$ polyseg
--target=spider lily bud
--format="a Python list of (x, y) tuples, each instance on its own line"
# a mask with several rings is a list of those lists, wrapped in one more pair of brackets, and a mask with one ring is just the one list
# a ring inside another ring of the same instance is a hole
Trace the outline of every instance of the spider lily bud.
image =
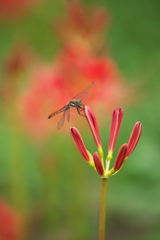
[(92, 156), (87, 150), (84, 143), (82, 138), (79, 132), (76, 128), (72, 127), (71, 129), (70, 127), (70, 132), (75, 144), (77, 147), (79, 151), (85, 160), (91, 164), (92, 165), (93, 165), (93, 161)]
[(117, 156), (114, 166), (114, 170), (115, 172), (119, 170), (120, 170), (120, 169), (122, 166), (126, 158), (127, 153), (128, 149), (128, 144), (123, 144), (120, 149)]
[(103, 176), (104, 174), (104, 168), (101, 160), (98, 152), (95, 152), (93, 156), (93, 160), (94, 160), (95, 167), (99, 175)]
[(112, 159), (112, 156), (113, 152), (116, 142), (120, 128), (123, 116), (123, 110), (121, 109), (115, 109), (113, 112), (112, 117), (112, 121), (111, 123), (110, 134), (108, 148), (108, 155), (107, 159), (110, 160)]
[(94, 138), (95, 143), (100, 153), (101, 151), (102, 153), (102, 147), (99, 131), (98, 126), (95, 115), (93, 113), (89, 107), (85, 105), (84, 112), (85, 115), (91, 130), (92, 134)]
[(95, 142), (99, 152), (95, 152), (92, 156), (85, 146), (81, 136), (77, 129), (75, 128), (71, 128), (71, 135), (78, 149), (83, 157), (97, 172), (102, 178), (107, 178), (117, 173), (122, 167), (127, 158), (128, 158), (133, 151), (137, 144), (141, 135), (142, 129), (142, 125), (140, 122), (136, 122), (134, 126), (128, 142), (128, 143), (123, 144), (120, 148), (115, 161), (113, 168), (110, 169), (110, 165), (112, 157), (113, 152), (119, 132), (123, 116), (123, 110), (121, 109), (117, 109), (113, 111), (112, 117), (112, 121), (110, 131), (110, 135), (108, 147), (108, 155), (106, 159), (106, 164), (104, 164), (103, 150), (102, 148), (100, 136), (96, 119), (93, 113), (88, 106), (84, 105), (84, 113), (87, 120), (89, 124)]
[(141, 135), (142, 129), (142, 124), (140, 122), (136, 122), (133, 129), (128, 142), (128, 147), (127, 156), (125, 157), (129, 157), (135, 148), (138, 142)]

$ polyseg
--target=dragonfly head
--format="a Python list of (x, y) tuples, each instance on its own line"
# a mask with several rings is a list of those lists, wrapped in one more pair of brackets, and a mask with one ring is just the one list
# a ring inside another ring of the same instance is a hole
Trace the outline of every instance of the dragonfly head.
[(78, 99), (76, 100), (79, 105), (79, 106), (84, 102), (80, 99)]

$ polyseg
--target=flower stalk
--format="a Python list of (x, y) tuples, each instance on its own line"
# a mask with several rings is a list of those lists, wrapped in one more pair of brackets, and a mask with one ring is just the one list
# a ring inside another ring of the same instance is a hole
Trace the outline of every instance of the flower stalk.
[(105, 238), (106, 232), (105, 228), (106, 224), (106, 197), (107, 187), (107, 183), (108, 179), (106, 178), (102, 178), (101, 187), (101, 193), (100, 208), (99, 224), (99, 240), (104, 240)]

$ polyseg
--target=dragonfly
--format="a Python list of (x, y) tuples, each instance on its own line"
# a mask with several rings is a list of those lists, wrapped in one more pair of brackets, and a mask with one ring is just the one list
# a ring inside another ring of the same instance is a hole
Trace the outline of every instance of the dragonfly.
[(48, 120), (49, 119), (58, 114), (62, 112), (64, 112), (59, 122), (58, 123), (57, 130), (60, 130), (64, 124), (66, 118), (67, 116), (67, 120), (69, 123), (70, 117), (70, 108), (76, 107), (74, 108), (76, 108), (79, 115), (84, 116), (82, 113), (84, 109), (83, 97), (88, 94), (88, 91), (92, 88), (95, 83), (96, 82), (92, 82), (91, 84), (78, 94), (74, 97), (64, 106), (58, 110), (52, 113), (48, 116)]

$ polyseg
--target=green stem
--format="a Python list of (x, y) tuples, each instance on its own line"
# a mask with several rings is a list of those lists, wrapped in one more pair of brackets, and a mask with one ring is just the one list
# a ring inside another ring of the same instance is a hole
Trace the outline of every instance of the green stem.
[(99, 226), (99, 240), (104, 240), (105, 238), (105, 231), (106, 215), (106, 197), (107, 181), (109, 179), (105, 178), (102, 178), (101, 194), (100, 210)]

